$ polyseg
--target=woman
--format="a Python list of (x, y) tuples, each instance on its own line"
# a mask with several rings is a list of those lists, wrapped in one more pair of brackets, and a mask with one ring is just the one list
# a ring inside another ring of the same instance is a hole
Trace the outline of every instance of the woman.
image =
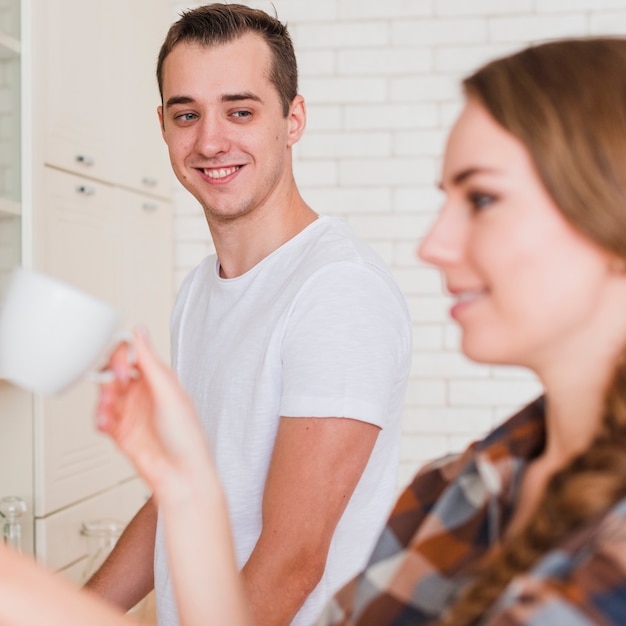
[[(600, 39), (549, 43), (491, 63), (465, 81), (466, 105), (450, 135), (440, 184), (447, 197), (438, 218), (419, 249), (421, 257), (440, 268), (455, 302), (450, 312), (462, 329), (464, 353), (475, 361), (526, 366), (543, 382), (546, 394), (459, 456), (434, 462), (420, 472), (401, 497), (365, 571), (336, 595), (318, 623), (366, 626), (392, 624), (570, 625), (626, 623), (626, 150), (626, 39)], [(112, 436), (154, 489), (162, 512), (182, 624), (249, 624), (233, 558), (224, 500), (191, 405), (170, 371), (156, 360), (142, 335), (136, 335), (139, 379), (130, 377), (122, 348), (111, 359), (118, 380), (102, 390), (98, 413), (98, 428)], [(0, 623), (22, 624), (19, 607), (4, 608), (6, 582), (0, 578)], [(64, 624), (76, 623), (69, 603)], [(214, 571), (205, 571), (196, 564), (212, 563)]]
[(463, 352), (479, 362), (525, 366), (537, 373), (546, 394), (456, 459), (438, 462), (423, 470), (401, 497), (365, 573), (336, 596), (325, 623), (338, 624), (463, 624), (626, 624), (626, 150), (626, 39), (553, 42), (491, 63), (465, 81), (466, 105), (450, 134), (440, 183), (446, 198), (438, 218), (419, 249), (422, 258), (440, 268), (455, 303), (450, 314), (461, 326)]

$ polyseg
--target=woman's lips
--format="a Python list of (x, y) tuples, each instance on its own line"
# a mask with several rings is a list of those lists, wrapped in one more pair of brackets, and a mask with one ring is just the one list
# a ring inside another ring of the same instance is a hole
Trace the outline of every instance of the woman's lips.
[(483, 289), (478, 290), (456, 290), (450, 293), (456, 301), (449, 311), (452, 318), (457, 320), (475, 303), (485, 298), (487, 294), (487, 290)]

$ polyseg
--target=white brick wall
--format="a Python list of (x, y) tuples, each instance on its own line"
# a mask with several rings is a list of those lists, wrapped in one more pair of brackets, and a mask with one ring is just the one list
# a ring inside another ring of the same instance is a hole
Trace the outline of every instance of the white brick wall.
[[(403, 485), (425, 460), (465, 445), (541, 391), (533, 376), (517, 369), (481, 366), (471, 363), (458, 352), (459, 330), (448, 319), (449, 304), (441, 294), (441, 278), (415, 258), (415, 250), (439, 205), (441, 195), (435, 188), (445, 136), (461, 106), (459, 79), (487, 60), (533, 42), (556, 37), (601, 34), (626, 34), (626, 0), (290, 0), (241, 0), (245, 3), (273, 12), (289, 24), (299, 61), (301, 91), (307, 100), (309, 117), (306, 135), (296, 149), (295, 173), (304, 197), (319, 212), (345, 216), (355, 230), (377, 250), (390, 265), (408, 299), (414, 323), (414, 360), (404, 413), (404, 429), (399, 485)], [(178, 191), (176, 275), (178, 281), (212, 247), (200, 210), (185, 192)], [(173, 20), (179, 11), (201, 3), (171, 0)]]

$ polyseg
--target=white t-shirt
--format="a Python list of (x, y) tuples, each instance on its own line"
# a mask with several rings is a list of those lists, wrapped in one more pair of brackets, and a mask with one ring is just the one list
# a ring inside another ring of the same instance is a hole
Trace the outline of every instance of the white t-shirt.
[[(172, 355), (174, 368), (198, 407), (227, 497), (239, 567), (244, 566), (261, 532), (261, 509), (264, 486), (280, 417), (349, 417), (381, 427), (371, 458), (339, 523), (331, 544), (324, 576), (292, 622), (296, 626), (307, 626), (315, 621), (330, 596), (364, 567), (395, 498), (402, 408), (411, 361), (411, 323), (404, 297), (383, 263), (367, 246), (355, 239), (342, 219), (322, 216), (242, 276), (228, 279), (219, 278), (219, 264), (215, 255), (204, 259), (183, 282), (172, 315)], [(160, 626), (177, 625), (176, 611), (168, 575), (161, 529), (159, 524), (155, 557), (155, 585)]]

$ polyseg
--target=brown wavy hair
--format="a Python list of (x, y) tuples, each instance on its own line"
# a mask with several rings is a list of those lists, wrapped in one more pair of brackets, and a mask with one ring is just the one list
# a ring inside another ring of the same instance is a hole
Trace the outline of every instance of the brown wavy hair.
[[(620, 259), (626, 259), (626, 38), (591, 38), (562, 40), (535, 46), (488, 64), (463, 81), (466, 97), (477, 99), (500, 125), (522, 141), (530, 152), (541, 181), (562, 213), (575, 229)], [(589, 448), (552, 476), (533, 516), (527, 526), (493, 553), (479, 569), (476, 576), (439, 623), (446, 626), (469, 626), (477, 623), (486, 615), (516, 574), (527, 571), (544, 555), (568, 535), (600, 515), (626, 494), (626, 348), (606, 392), (602, 422)]]

